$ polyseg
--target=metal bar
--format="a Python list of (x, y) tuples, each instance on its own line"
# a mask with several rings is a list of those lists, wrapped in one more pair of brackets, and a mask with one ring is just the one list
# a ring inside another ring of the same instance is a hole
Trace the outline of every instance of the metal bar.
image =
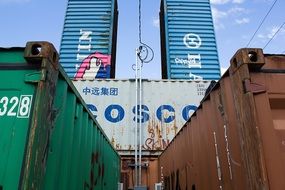
[(138, 75), (138, 49), (136, 49), (136, 57), (135, 74), (135, 86), (136, 90), (135, 101), (135, 144), (134, 142), (135, 146), (135, 186), (137, 186), (138, 182), (138, 167), (137, 169), (138, 164), (137, 162), (138, 158), (137, 141), (138, 141), (137, 136), (138, 138), (138, 129), (137, 131), (138, 125), (137, 121), (138, 119), (138, 111), (137, 107), (138, 103), (138, 77), (137, 79)]
[[(142, 120), (140, 117), (139, 124), (139, 184), (141, 187), (142, 178), (141, 180), (142, 176), (142, 172), (141, 170), (142, 162)], [(140, 61), (139, 70), (140, 68), (139, 77), (139, 109), (140, 107), (139, 111), (139, 115), (141, 118), (142, 102), (142, 63), (143, 65), (142, 61)]]

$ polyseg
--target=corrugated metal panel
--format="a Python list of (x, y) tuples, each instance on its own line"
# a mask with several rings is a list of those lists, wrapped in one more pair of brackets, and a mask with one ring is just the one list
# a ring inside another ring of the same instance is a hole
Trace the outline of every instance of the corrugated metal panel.
[(211, 11), (210, 2), (209, 0), (161, 0), (160, 17), (161, 39), (162, 61), (162, 74), (163, 78), (173, 79), (210, 80), (218, 80), (220, 77), (220, 69), (216, 43)]
[[(142, 114), (141, 118), (143, 126), (143, 144), (142, 148), (147, 152), (151, 150), (163, 150), (178, 131), (182, 125), (186, 122), (190, 115), (196, 108), (204, 94), (205, 90), (209, 86), (209, 81), (192, 82), (188, 81), (162, 80), (158, 81), (152, 80), (143, 80), (142, 85), (143, 92), (142, 99)], [(134, 150), (135, 106), (135, 80), (96, 80), (92, 81), (74, 81), (74, 84), (100, 124), (104, 127), (104, 131), (118, 150)]]
[(60, 62), (64, 68), (65, 71), (70, 78), (78, 80), (83, 79), (106, 78), (115, 78), (116, 41), (117, 35), (117, 21), (118, 17), (117, 4), (117, 0), (68, 0), (63, 32), (60, 51)]
[(165, 190), (180, 189), (214, 189), (235, 190), (246, 189), (250, 190), (259, 189), (285, 189), (285, 183), (284, 179), (285, 173), (285, 84), (285, 55), (269, 55), (263, 54), (262, 49), (241, 49), (236, 53), (232, 59), (230, 68), (220, 80), (203, 100), (198, 108), (192, 116), (169, 145), (159, 157), (160, 172), (163, 177)]
[[(142, 158), (143, 169), (142, 170), (141, 186), (143, 186), (147, 187), (147, 190), (158, 190), (155, 187), (155, 183), (159, 182), (158, 181), (158, 157), (156, 156), (146, 156)], [(135, 189), (134, 178), (135, 180), (134, 156), (123, 156), (121, 159), (121, 181), (124, 185), (124, 186), (123, 190), (137, 189), (137, 185)]]
[(33, 42), (27, 44), (26, 48), (16, 48), (8, 49), (0, 48), (0, 152), (0, 189), (41, 189), (45, 190), (56, 189), (68, 190), (73, 189), (116, 189), (120, 178), (120, 157), (113, 147), (100, 126), (90, 112), (74, 86), (58, 63), (58, 55), (51, 43), (43, 42)]

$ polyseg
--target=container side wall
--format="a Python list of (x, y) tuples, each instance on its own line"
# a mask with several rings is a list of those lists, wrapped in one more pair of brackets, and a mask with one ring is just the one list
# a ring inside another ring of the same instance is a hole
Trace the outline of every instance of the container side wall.
[[(142, 168), (142, 186), (147, 186), (149, 190), (155, 190), (155, 183), (159, 183), (161, 181), (158, 177), (158, 161), (157, 156), (146, 156), (142, 158), (143, 167)], [(134, 157), (132, 156), (122, 156), (122, 163), (121, 168), (122, 176), (121, 181), (124, 185), (124, 186), (123, 190), (133, 189), (134, 187), (135, 172), (134, 161)]]
[[(73, 133), (72, 153), (71, 158), (71, 165), (74, 167), (71, 167), (69, 173), (69, 177), (70, 181), (68, 185), (68, 189), (72, 189), (76, 190), (77, 188), (77, 183), (79, 183), (79, 179), (77, 177), (79, 170), (80, 172), (79, 166), (80, 168), (80, 155), (78, 154), (80, 151), (80, 147), (82, 147), (81, 142), (81, 136), (83, 120), (83, 106), (81, 105), (77, 102), (75, 112), (75, 118), (74, 122), (75, 122)], [(95, 138), (92, 139), (95, 141)]]
[(161, 21), (162, 61), (162, 76), (171, 79), (206, 80), (218, 80), (220, 77), (220, 68), (217, 50), (214, 28), (211, 10), (210, 1), (208, 0), (162, 0), (161, 3), (160, 16)]
[[(284, 137), (283, 133), (284, 109), (284, 85), (281, 84), (284, 82), (285, 64), (285, 60), (284, 55), (263, 55), (262, 50), (258, 49), (241, 49), (236, 54), (231, 61), (230, 73), (232, 78), (233, 88), (235, 88), (234, 94), (237, 101), (235, 106), (240, 118), (243, 118), (238, 123), (240, 128), (240, 132), (246, 139), (242, 147), (242, 156), (246, 166), (248, 184), (252, 189), (256, 187), (260, 188), (279, 189), (283, 189), (285, 185), (284, 181), (279, 177), (284, 175), (284, 153), (282, 147)], [(249, 101), (252, 97), (255, 100), (250, 102), (254, 106), (249, 106)], [(242, 84), (236, 81), (238, 77), (244, 83)], [(242, 61), (243, 64), (238, 65), (235, 63)], [(242, 124), (247, 122), (246, 128)], [(248, 109), (254, 110), (249, 113)], [(243, 90), (236, 90), (240, 88)], [(253, 152), (249, 150), (254, 149)]]
[[(60, 157), (62, 150), (61, 145), (63, 144), (62, 140), (65, 132), (64, 131), (64, 124), (65, 120), (64, 117), (58, 117), (54, 123), (55, 127), (51, 130), (51, 135), (49, 151), (49, 157), (48, 155), (46, 174), (44, 188), (46, 190), (50, 189), (54, 189), (58, 186), (57, 180), (59, 180), (57, 176), (57, 175), (60, 171), (61, 167), (60, 162)], [(57, 86), (56, 94), (55, 96), (54, 109), (58, 115), (64, 115), (65, 111), (65, 110), (69, 109), (65, 106), (68, 105), (66, 97), (67, 97), (68, 87), (67, 83), (63, 80), (59, 80)]]
[(222, 78), (210, 91), (204, 98), (197, 110), (193, 113), (191, 117), (178, 133), (159, 157), (159, 168), (161, 168), (160, 175), (163, 181), (164, 189), (226, 189), (230, 190), (237, 189), (285, 189), (285, 184), (283, 179), (285, 162), (284, 159), (284, 128), (285, 88), (283, 84), (285, 81), (285, 55), (264, 55), (261, 49), (240, 49), (232, 59), (230, 68)]
[[(0, 120), (1, 124), (0, 131), (0, 148), (2, 152), (0, 159), (0, 189), (87, 189), (96, 189), (97, 178), (100, 181), (98, 189), (105, 189), (107, 182), (110, 188), (114, 190), (119, 181), (120, 157), (111, 144), (106, 135), (85, 104), (74, 86), (58, 63), (58, 56), (52, 44), (45, 42), (28, 42), (25, 48), (16, 48), (6, 49), (0, 48), (0, 72), (3, 79), (0, 86)], [(112, 180), (107, 181), (109, 176), (104, 178), (105, 173), (113, 173)], [(100, 156), (96, 160), (96, 152), (100, 152)], [(94, 166), (98, 164), (97, 168)]]
[(93, 79), (98, 78), (115, 78), (116, 45), (117, 21), (118, 17), (117, 2), (116, 0), (103, 0), (105, 1), (87, 0), (82, 1), (74, 0), (69, 0), (67, 6), (61, 43), (60, 52), (60, 62), (69, 78), (77, 80)]
[[(0, 74), (1, 78), (0, 83), (0, 103), (1, 107), (0, 116), (0, 148), (1, 152), (0, 161), (0, 185), (1, 189), (18, 189), (21, 182), (20, 181), (26, 146), (29, 132), (33, 110), (35, 109), (34, 104), (34, 100), (36, 93), (36, 85), (30, 83), (26, 83), (25, 78), (28, 75), (34, 73), (33, 69), (37, 69), (37, 67), (31, 67), (27, 65), (24, 58), (24, 48), (15, 48), (13, 49), (0, 49)], [(30, 102), (25, 103), (29, 107), (23, 106), (23, 99)], [(27, 112), (27, 114), (22, 114)]]
[[(196, 82), (192, 81), (160, 80), (143, 80), (142, 83), (142, 105), (143, 144), (142, 147), (145, 154), (151, 154), (163, 150), (195, 110), (203, 96), (205, 91), (209, 84), (209, 81), (202, 81)], [(102, 80), (98, 79), (93, 81), (72, 81), (87, 104), (90, 110), (94, 115), (98, 121), (102, 125), (105, 132), (117, 150), (120, 150), (122, 154), (128, 155), (133, 154), (134, 146), (134, 132), (133, 128), (135, 125), (135, 80)]]
[[(61, 163), (57, 170), (61, 177), (48, 181), (49, 176), (46, 175), (44, 187), (51, 186), (50, 183), (54, 183), (53, 187), (58, 188), (60, 184), (61, 189), (104, 189), (104, 185), (103, 178), (104, 172), (110, 172), (119, 173), (119, 165), (113, 165), (108, 161), (112, 160), (115, 161), (119, 164), (120, 157), (119, 156), (112, 146), (109, 140), (81, 98), (74, 86), (61, 69), (59, 80), (67, 92), (63, 93), (63, 99), (66, 99), (64, 106), (58, 105), (55, 109), (57, 114), (55, 122), (59, 124), (54, 127), (51, 139), (57, 141), (61, 138), (61, 152), (54, 157)], [(109, 185), (113, 187), (116, 186), (119, 181), (119, 175), (112, 176), (113, 181)], [(104, 159), (107, 157), (102, 154), (104, 149), (108, 149), (114, 154), (108, 159)], [(61, 137), (57, 134), (56, 128), (61, 128), (64, 132)], [(62, 92), (62, 86), (58, 85), (58, 93)], [(54, 165), (50, 161), (50, 165), (47, 165), (47, 170)], [(105, 168), (106, 164), (111, 166), (109, 168)], [(52, 154), (53, 150), (51, 149), (49, 153)]]

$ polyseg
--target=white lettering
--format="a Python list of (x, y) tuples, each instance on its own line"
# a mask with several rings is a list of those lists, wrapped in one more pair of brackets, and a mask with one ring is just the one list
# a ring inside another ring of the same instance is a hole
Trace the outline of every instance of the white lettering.
[(201, 58), (200, 54), (196, 55), (194, 55), (188, 54), (188, 59), (176, 58), (175, 59), (175, 63), (178, 64), (186, 65), (189, 68), (201, 68)]
[(77, 60), (84, 60), (87, 56), (88, 58), (88, 54), (82, 54), (84, 55), (77, 53)]
[(20, 104), (17, 116), (19, 118), (27, 118), (29, 117), (31, 105), (32, 97), (31, 95), (22, 95), (20, 99)]
[(92, 41), (92, 37), (90, 36), (92, 33), (92, 31), (83, 31), (81, 28), (80, 32), (81, 36), (79, 39), (79, 42), (83, 41), (87, 41), (91, 42)]
[[(192, 54), (188, 53), (188, 59), (182, 59), (176, 58), (175, 61), (176, 64), (183, 64), (188, 66), (188, 68), (202, 68), (201, 63), (201, 55), (199, 54)], [(186, 47), (190, 49), (197, 49), (202, 45), (202, 41), (199, 35), (193, 33), (189, 33), (185, 35), (183, 39), (183, 42)], [(201, 76), (195, 75), (190, 72), (189, 75), (189, 77), (194, 79), (195, 80), (201, 80), (203, 79)]]
[(195, 67), (201, 68), (201, 58), (200, 54), (194, 55), (188, 54), (188, 60), (189, 62), (188, 67), (190, 68), (194, 67), (197, 68)]
[(31, 107), (32, 101), (32, 95), (21, 95), (20, 100), (19, 99), (19, 98), (15, 96), (11, 98), (6, 97), (6, 96), (1, 98), (0, 101), (0, 116), (4, 116), (5, 115), (11, 117), (24, 118), (28, 118), (30, 114)]
[(13, 97), (11, 98), (9, 103), (13, 105), (12, 106), (8, 113), (6, 114), (9, 116), (16, 116), (17, 113), (15, 111), (16, 106), (18, 105), (19, 99), (17, 97)]
[(192, 80), (203, 80), (203, 77), (199, 76), (200, 75), (195, 75), (190, 72), (189, 77), (192, 78), (194, 79)]
[[(80, 30), (80, 34), (81, 36), (79, 38), (78, 48), (78, 52), (76, 58), (77, 61), (81, 61), (85, 59), (87, 56), (88, 58), (89, 53), (85, 51), (89, 51), (90, 52), (92, 47), (91, 43), (92, 39), (91, 35), (92, 33), (92, 31), (85, 31), (81, 29)], [(84, 44), (86, 45), (79, 44), (83, 41), (87, 41), (90, 43), (88, 44)], [(76, 63), (75, 67), (76, 71), (78, 69), (78, 65)]]
[(80, 45), (79, 43), (78, 48), (78, 52), (81, 50), (86, 50), (91, 51), (91, 44), (87, 45)]

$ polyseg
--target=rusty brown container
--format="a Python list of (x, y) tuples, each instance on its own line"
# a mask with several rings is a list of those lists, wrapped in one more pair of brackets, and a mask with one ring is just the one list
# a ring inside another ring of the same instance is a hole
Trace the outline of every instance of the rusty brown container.
[[(144, 186), (148, 188), (148, 190), (155, 190), (155, 184), (158, 183), (158, 178), (159, 180), (158, 173), (158, 158), (157, 156), (153, 156), (149, 155), (151, 156), (144, 156), (142, 159), (142, 179), (141, 177), (142, 186)], [(133, 156), (122, 156), (121, 159), (121, 180), (120, 180), (123, 184), (123, 190), (135, 189), (135, 161)]]
[(201, 102), (200, 106), (160, 156), (159, 159), (159, 170), (162, 182), (165, 190), (178, 189), (184, 190), (195, 189), (203, 190), (216, 189), (238, 190), (243, 189), (255, 190), (266, 189), (282, 190), (285, 189), (285, 87), (285, 56), (264, 54), (261, 49), (240, 49), (231, 60), (231, 66), (222, 78), (214, 85), (210, 91)]

